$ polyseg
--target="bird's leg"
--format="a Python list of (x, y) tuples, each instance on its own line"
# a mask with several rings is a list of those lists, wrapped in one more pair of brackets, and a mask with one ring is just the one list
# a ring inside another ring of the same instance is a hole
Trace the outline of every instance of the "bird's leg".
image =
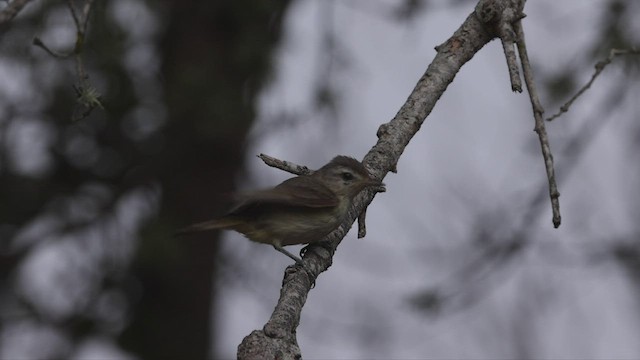
[(303, 257), (307, 252), (312, 245), (317, 245), (323, 248), (329, 252), (331, 255), (335, 251), (331, 242), (326, 240), (321, 240), (323, 241), (318, 241), (311, 244), (309, 244), (300, 250), (300, 256)]
[(300, 250), (299, 254), (300, 258), (304, 257), (304, 256), (306, 253), (308, 249), (309, 245), (308, 245), (304, 247), (300, 249)]
[(295, 261), (298, 264), (302, 265), (302, 260), (298, 257), (294, 255), (288, 251), (284, 249), (281, 245), (275, 244), (273, 244), (273, 247), (278, 251), (284, 254)]
[[(310, 270), (306, 268), (302, 262), (301, 258), (298, 257), (292, 254), (281, 246), (273, 243), (273, 247), (278, 251), (286, 255), (297, 262), (295, 263), (302, 268), (305, 272), (310, 282), (310, 287), (312, 290), (315, 286), (315, 276)], [(300, 250), (300, 256), (302, 257), (306, 251), (308, 246)]]

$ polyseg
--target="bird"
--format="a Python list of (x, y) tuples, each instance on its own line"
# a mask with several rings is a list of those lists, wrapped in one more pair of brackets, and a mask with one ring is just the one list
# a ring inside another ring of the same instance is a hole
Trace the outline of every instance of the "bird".
[(372, 178), (362, 163), (351, 157), (341, 155), (334, 158), (328, 163), (316, 171), (308, 175), (300, 175), (286, 180), (272, 188), (242, 193), (236, 197), (237, 203), (225, 215), (206, 221), (187, 226), (176, 233), (177, 236), (198, 232), (218, 229), (233, 230), (242, 234), (247, 238), (255, 242), (272, 245), (275, 249), (301, 264), (301, 259), (282, 247), (297, 244), (309, 244), (319, 242), (343, 222), (354, 199), (366, 187), (375, 187), (379, 191), (384, 191), (384, 184), (379, 180)]

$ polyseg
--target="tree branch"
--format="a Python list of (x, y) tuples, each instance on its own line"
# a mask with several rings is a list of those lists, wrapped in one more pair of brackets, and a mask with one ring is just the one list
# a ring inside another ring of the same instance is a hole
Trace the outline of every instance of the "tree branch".
[(290, 173), (297, 175), (309, 175), (314, 172), (306, 166), (299, 165), (286, 161), (281, 160), (262, 153), (256, 156), (261, 159), (266, 165), (277, 168)]
[(523, 69), (525, 81), (532, 105), (535, 122), (534, 131), (538, 134), (546, 170), (549, 187), (549, 192), (552, 208), (552, 221), (556, 229), (561, 225), (561, 218), (559, 206), (559, 198), (560, 194), (558, 190), (555, 175), (553, 159), (543, 117), (544, 110), (540, 102), (533, 77), (532, 68), (528, 57), (523, 27), (519, 20), (514, 26), (516, 32), (518, 49)]
[(0, 26), (1, 26), (13, 19), (23, 8), (23, 7), (32, 0), (12, 0), (0, 13)]
[(567, 112), (572, 105), (574, 101), (578, 99), (584, 93), (589, 89), (597, 77), (599, 76), (606, 66), (610, 64), (615, 57), (622, 55), (640, 55), (640, 49), (630, 48), (632, 49), (611, 49), (609, 55), (606, 59), (596, 63), (595, 67), (595, 71), (590, 80), (581, 88), (577, 92), (571, 99), (561, 106), (558, 112), (545, 120), (547, 121), (551, 121), (560, 116), (564, 113)]
[(72, 120), (77, 121), (86, 118), (96, 107), (102, 109), (101, 96), (97, 89), (89, 82), (89, 78), (83, 62), (83, 51), (86, 38), (90, 12), (93, 4), (93, 0), (86, 0), (82, 9), (82, 15), (81, 17), (75, 7), (73, 0), (67, 0), (67, 4), (76, 28), (76, 40), (72, 51), (68, 53), (62, 53), (54, 51), (45, 45), (43, 41), (37, 37), (34, 37), (32, 44), (41, 48), (54, 57), (63, 59), (73, 55), (76, 66), (77, 82), (73, 86), (77, 96), (77, 101)]
[[(478, 51), (493, 38), (485, 29), (475, 13), (470, 14), (458, 30), (443, 44), (436, 47), (437, 53), (433, 61), (428, 67), (426, 73), (422, 76), (404, 104), (393, 119), (378, 129), (378, 141), (364, 158), (363, 163), (373, 177), (377, 179), (383, 179), (389, 171), (395, 170), (399, 159), (405, 148), (419, 129), (459, 70)], [(287, 267), (279, 301), (270, 319), (261, 331), (257, 330), (244, 338), (238, 349), (238, 359), (272, 358), (287, 359), (299, 359), (301, 355), (296, 338), (296, 330), (307, 295), (318, 275), (331, 266), (333, 253), (356, 219), (374, 198), (376, 191), (367, 189), (354, 199), (354, 205), (343, 223), (326, 238), (328, 246), (317, 244), (308, 246), (303, 260), (304, 270), (298, 264)], [(283, 343), (288, 344), (286, 349), (281, 347)]]
[(522, 85), (514, 48), (514, 42), (517, 46), (530, 99), (532, 104), (535, 122), (535, 130), (538, 135), (541, 146), (549, 187), (552, 209), (552, 221), (555, 228), (560, 227), (561, 219), (559, 205), (559, 194), (555, 178), (553, 159), (547, 134), (542, 116), (544, 112), (537, 93), (530, 63), (528, 57), (522, 24), (521, 20), (526, 16), (523, 11), (526, 0), (511, 0), (507, 1), (493, 0), (479, 0), (475, 11), (478, 18), (484, 24), (488, 32), (498, 36), (501, 40), (507, 63), (510, 77), (512, 91), (522, 92)]

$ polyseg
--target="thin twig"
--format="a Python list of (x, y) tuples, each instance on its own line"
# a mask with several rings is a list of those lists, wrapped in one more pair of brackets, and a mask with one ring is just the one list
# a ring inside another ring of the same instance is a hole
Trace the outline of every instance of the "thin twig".
[(95, 0), (87, 0), (83, 9), (83, 13), (84, 23), (82, 27), (82, 30), (83, 34), (86, 34), (89, 21), (88, 22), (90, 12), (92, 8), (93, 2)]
[[(361, 212), (358, 218), (358, 233), (357, 237), (360, 239), (365, 237), (367, 232), (366, 225), (366, 220), (367, 206)], [(386, 187), (383, 183), (380, 186), (370, 187), (364, 191), (369, 191), (375, 194), (379, 193), (386, 192)]]
[(503, 1), (489, 0), (481, 0), (476, 4), (475, 13), (478, 18), (485, 26), (485, 30), (493, 34), (497, 34), (501, 42), (507, 63), (512, 92), (522, 92), (522, 86), (521, 77), (518, 68), (516, 53), (514, 47), (516, 40), (515, 31), (513, 27), (514, 23), (520, 20), (525, 16), (522, 12), (524, 5), (524, 0), (522, 0), (515, 6), (512, 4), (507, 4)]
[(522, 92), (522, 85), (521, 78), (519, 73), (513, 42), (506, 40), (501, 35), (501, 40), (507, 63), (511, 86), (512, 91), (517, 92)]
[(75, 7), (73, 3), (73, 0), (67, 0), (67, 2), (68, 8), (69, 8), (72, 15), (72, 17), (75, 23), (76, 27), (79, 32), (81, 32), (82, 27), (82, 23), (78, 16), (76, 12)]
[(512, 91), (517, 92), (522, 92), (522, 84), (517, 62), (514, 44), (516, 39), (513, 24), (516, 18), (515, 10), (509, 6), (502, 13), (499, 26), (499, 34), (508, 67)]
[(40, 38), (36, 37), (34, 37), (32, 41), (32, 45), (36, 46), (41, 48), (50, 55), (54, 57), (54, 58), (63, 59), (70, 57), (73, 53), (63, 53), (55, 51), (51, 49), (44, 44)]
[(360, 214), (358, 218), (358, 234), (357, 236), (360, 240), (360, 238), (364, 238), (366, 235), (366, 216), (367, 208), (364, 208), (362, 212)]
[(521, 21), (514, 24), (516, 32), (518, 49), (523, 70), (526, 85), (529, 93), (534, 115), (535, 123), (535, 130), (538, 135), (544, 160), (549, 186), (549, 192), (552, 208), (552, 221), (556, 229), (561, 225), (561, 218), (559, 204), (559, 192), (556, 185), (553, 159), (545, 126), (542, 115), (544, 110), (540, 103), (533, 76), (532, 69), (528, 56), (523, 28)]
[(284, 171), (297, 175), (309, 175), (314, 172), (307, 167), (286, 161), (280, 160), (262, 153), (256, 156), (261, 159), (266, 165), (277, 168)]
[(33, 45), (40, 47), (53, 57), (58, 58), (66, 58), (72, 55), (74, 56), (77, 80), (73, 87), (77, 95), (77, 101), (71, 117), (74, 122), (85, 118), (96, 108), (104, 109), (101, 100), (101, 96), (97, 89), (88, 81), (89, 77), (85, 68), (83, 60), (83, 53), (90, 12), (94, 0), (86, 0), (82, 9), (82, 13), (77, 12), (74, 0), (67, 0), (67, 4), (76, 28), (76, 40), (72, 51), (67, 54), (54, 51), (48, 47), (37, 37), (34, 38)]
[(581, 88), (578, 91), (571, 99), (561, 106), (558, 112), (550, 117), (545, 120), (547, 121), (551, 121), (560, 116), (569, 110), (575, 100), (585, 93), (587, 89), (589, 89), (597, 77), (601, 74), (605, 67), (611, 63), (614, 58), (620, 55), (640, 55), (640, 49), (630, 48), (632, 49), (610, 49), (609, 55), (606, 59), (596, 63), (595, 67), (595, 71), (590, 80)]
[(0, 26), (9, 21), (13, 19), (22, 9), (25, 5), (32, 0), (12, 0), (0, 13)]

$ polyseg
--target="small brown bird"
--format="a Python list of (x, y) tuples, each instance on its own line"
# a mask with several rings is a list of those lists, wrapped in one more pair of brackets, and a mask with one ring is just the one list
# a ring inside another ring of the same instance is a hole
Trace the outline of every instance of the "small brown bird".
[(245, 193), (238, 196), (239, 202), (225, 215), (206, 222), (198, 223), (181, 230), (177, 234), (182, 234), (217, 229), (234, 230), (243, 234), (250, 240), (261, 243), (270, 244), (276, 249), (299, 263), (300, 259), (282, 247), (288, 245), (313, 243), (321, 240), (342, 223), (356, 195), (365, 188), (370, 186), (383, 187), (380, 181), (371, 178), (364, 166), (358, 160), (345, 156), (337, 156), (327, 164), (310, 175), (302, 175), (288, 179), (273, 188)]

